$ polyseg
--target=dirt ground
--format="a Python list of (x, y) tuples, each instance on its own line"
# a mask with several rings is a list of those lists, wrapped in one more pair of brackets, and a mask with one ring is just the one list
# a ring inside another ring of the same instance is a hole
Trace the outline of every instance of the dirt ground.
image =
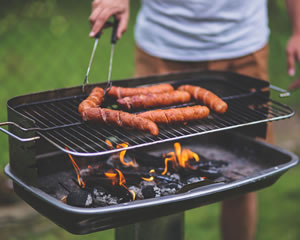
[[(8, 239), (11, 234), (17, 236), (23, 231), (29, 231), (34, 232), (38, 235), (55, 228), (55, 225), (40, 215), (28, 205), (20, 199), (9, 205), (0, 205), (0, 230), (2, 239)], [(299, 135), (300, 131), (300, 114), (296, 114), (293, 118), (283, 121), (274, 122), (275, 133), (276, 141), (275, 145), (279, 146), (293, 152), (299, 152), (300, 144), (300, 139)], [(15, 199), (18, 197), (14, 195)]]

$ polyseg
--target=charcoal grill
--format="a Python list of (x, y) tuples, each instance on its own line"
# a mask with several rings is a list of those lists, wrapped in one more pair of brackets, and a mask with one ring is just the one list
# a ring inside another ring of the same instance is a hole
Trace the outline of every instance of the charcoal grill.
[[(266, 122), (289, 118), (295, 113), (290, 107), (270, 99), (269, 94), (266, 90), (269, 86), (268, 82), (229, 72), (209, 72), (192, 72), (115, 81), (115, 85), (127, 87), (132, 87), (165, 82), (171, 84), (176, 87), (182, 84), (192, 84), (201, 86), (213, 91), (229, 104), (228, 111), (222, 115), (212, 113), (209, 118), (191, 122), (185, 125), (159, 126), (160, 134), (155, 137), (151, 135), (127, 129), (123, 129), (102, 125), (92, 125), (82, 122), (77, 110), (78, 105), (86, 96), (82, 91), (82, 86), (27, 95), (14, 98), (8, 101), (8, 122), (2, 125), (9, 125), (9, 130), (0, 129), (9, 135), (10, 163), (5, 169), (6, 174), (13, 179), (15, 191), (27, 202), (41, 213), (72, 233), (82, 234), (97, 231), (180, 212), (199, 206), (222, 200), (234, 194), (254, 191), (273, 184), (285, 171), (297, 164), (298, 160), (294, 154), (278, 148), (232, 132), (238, 129), (259, 126), (263, 127)], [(89, 159), (96, 158), (100, 161), (108, 155), (123, 149), (112, 149), (104, 142), (108, 139), (115, 145), (125, 142), (129, 143), (127, 150), (132, 151), (140, 148), (144, 151), (150, 152), (158, 148), (163, 149), (174, 141), (180, 141), (191, 144), (195, 141), (201, 145), (211, 144), (211, 149), (221, 148), (236, 154), (235, 159), (247, 156), (251, 157), (242, 162), (251, 168), (254, 163), (257, 167), (255, 171), (244, 175), (229, 183), (217, 183), (193, 189), (186, 192), (160, 198), (137, 201), (102, 208), (90, 209), (68, 206), (43, 191), (39, 187), (39, 181), (41, 177), (38, 172), (37, 163), (54, 159), (62, 161), (67, 157), (66, 153)], [(105, 107), (116, 108), (109, 99), (104, 103)], [(105, 83), (101, 84), (87, 85), (87, 91), (96, 86), (104, 87)]]

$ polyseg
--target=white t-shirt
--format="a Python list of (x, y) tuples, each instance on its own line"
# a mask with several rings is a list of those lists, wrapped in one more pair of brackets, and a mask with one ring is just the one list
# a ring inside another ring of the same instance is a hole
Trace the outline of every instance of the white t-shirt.
[(267, 10), (267, 0), (143, 0), (141, 9), (138, 15), (135, 31), (136, 42), (138, 46), (150, 55), (166, 59), (181, 61), (201, 61), (227, 59), (239, 57), (247, 55), (261, 48), (267, 43), (269, 34)]

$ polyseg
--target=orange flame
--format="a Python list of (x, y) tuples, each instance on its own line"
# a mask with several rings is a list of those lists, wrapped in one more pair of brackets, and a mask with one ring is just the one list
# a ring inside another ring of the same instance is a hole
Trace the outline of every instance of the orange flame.
[[(137, 164), (135, 160), (132, 160), (128, 162), (125, 161), (124, 158), (127, 151), (128, 150), (124, 150), (122, 151), (121, 151), (119, 156), (121, 163), (125, 166), (129, 167), (129, 166), (133, 167), (137, 167)], [(117, 145), (117, 149), (123, 148), (127, 148), (129, 145), (129, 143), (125, 142), (126, 143), (122, 143)]]
[(120, 170), (116, 169), (114, 169), (118, 172), (119, 176), (119, 185), (124, 187), (128, 190), (126, 186), (125, 187), (126, 182), (125, 178), (123, 174)]
[(148, 178), (141, 177), (142, 179), (149, 182), (154, 181), (154, 176), (152, 176)]
[(108, 178), (112, 180), (112, 184), (113, 186), (117, 184), (117, 173), (107, 172), (103, 174)]
[(168, 162), (172, 162), (172, 166), (175, 170), (177, 167), (181, 167), (183, 168), (188, 167), (192, 169), (194, 169), (194, 167), (190, 165), (189, 160), (194, 159), (197, 163), (199, 160), (199, 156), (195, 153), (188, 149), (184, 148), (181, 147), (180, 143), (176, 142), (175, 144), (174, 142), (174, 152), (169, 152), (166, 158), (164, 154), (163, 157), (165, 157), (165, 167), (163, 173), (162, 171), (162, 175), (165, 175), (167, 173), (168, 169)]
[(113, 171), (105, 172), (104, 174), (106, 177), (112, 180), (112, 185), (116, 185), (118, 183), (119, 185), (124, 187), (127, 189), (126, 185), (125, 187), (126, 181), (125, 178), (123, 174), (120, 170), (116, 169), (114, 170), (118, 173), (111, 172)]
[(182, 162), (182, 158), (181, 147), (180, 143), (176, 142), (175, 144), (174, 142), (174, 147), (177, 159), (180, 166), (184, 166), (184, 162)]
[[(77, 180), (80, 187), (81, 186), (82, 188), (86, 188), (84, 187), (86, 186), (84, 181), (82, 179), (80, 175), (80, 169), (77, 164), (73, 158), (71, 154), (68, 153), (68, 155), (70, 159), (75, 170), (77, 176)], [(68, 147), (65, 147), (66, 150), (69, 150)]]
[[(135, 159), (128, 162), (124, 160), (125, 155), (127, 150), (122, 150), (124, 151), (121, 151), (119, 156), (120, 160), (120, 161), (123, 165), (128, 167), (130, 166), (136, 168), (137, 166), (136, 160)], [(129, 143), (125, 142), (123, 143), (117, 144), (116, 148), (118, 149), (123, 148), (127, 148), (129, 145)], [(112, 150), (114, 147), (110, 140), (105, 140), (105, 142)]]
[(113, 143), (112, 145), (111, 141), (107, 140), (105, 140), (105, 143), (111, 148), (109, 149), (113, 149)]
[[(125, 178), (123, 174), (120, 170), (115, 168), (115, 171), (118, 173), (108, 172), (104, 173), (106, 177), (107, 177), (112, 180), (112, 184), (113, 186), (117, 184), (117, 183), (121, 186), (125, 188), (127, 191), (131, 193), (133, 201), (134, 199), (135, 201), (136, 196), (135, 192), (133, 190), (129, 190), (125, 184), (126, 184), (126, 182)], [(119, 179), (116, 177), (119, 176)]]
[(186, 150), (188, 154), (188, 158), (190, 159), (194, 159), (196, 162), (200, 162), (198, 161), (200, 160), (198, 154), (195, 153), (188, 149), (183, 149)]
[(150, 177), (148, 178), (141, 177), (142, 179), (149, 182), (154, 181), (155, 177), (154, 179), (154, 176), (151, 175), (156, 172), (154, 171), (156, 170), (152, 169), (149, 171)]
[(171, 157), (166, 157), (165, 160), (165, 168), (163, 172), (162, 171), (162, 175), (165, 175), (167, 173), (168, 169), (168, 162), (172, 162), (172, 165), (174, 169), (176, 166), (176, 157), (174, 152), (171, 152), (166, 155)]

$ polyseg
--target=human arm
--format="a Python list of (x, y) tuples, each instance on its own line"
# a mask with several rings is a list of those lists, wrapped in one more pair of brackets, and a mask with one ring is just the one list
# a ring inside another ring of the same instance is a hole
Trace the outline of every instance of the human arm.
[(91, 24), (91, 28), (90, 37), (95, 37), (97, 33), (101, 30), (108, 18), (114, 15), (116, 16), (116, 17), (119, 21), (119, 25), (117, 31), (117, 38), (120, 39), (123, 33), (126, 31), (128, 23), (129, 17), (129, 0), (94, 0), (92, 4), (92, 11), (89, 20)]
[(299, 64), (300, 62), (300, 1), (298, 0), (286, 0), (286, 4), (289, 16), (290, 16), (292, 23), (292, 35), (289, 40), (287, 46), (286, 51), (287, 55), (288, 67), (288, 72), (290, 76), (296, 75), (295, 74), (295, 66), (296, 60)]

